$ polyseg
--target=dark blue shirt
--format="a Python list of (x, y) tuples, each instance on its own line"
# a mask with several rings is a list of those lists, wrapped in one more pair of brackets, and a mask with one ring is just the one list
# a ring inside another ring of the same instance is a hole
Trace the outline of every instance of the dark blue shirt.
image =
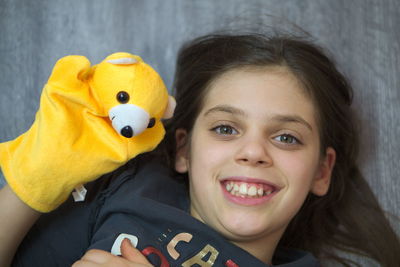
[[(118, 171), (103, 177), (97, 181), (87, 185), (88, 193), (85, 202), (74, 202), (70, 199), (54, 212), (48, 214), (44, 214), (32, 228), (20, 246), (13, 262), (13, 266), (70, 266), (74, 262), (80, 259), (88, 249), (118, 250), (121, 240), (128, 236), (142, 253), (156, 266), (226, 266), (231, 267), (242, 266), (249, 266), (254, 267), (267, 265), (237, 246), (231, 243), (211, 228), (194, 218), (188, 213), (189, 205), (188, 191), (185, 184), (171, 178), (169, 171), (162, 165), (155, 163), (147, 163), (138, 168), (134, 167), (122, 172)], [(311, 267), (320, 265), (311, 254), (296, 250), (278, 248), (274, 260), (274, 266), (282, 266), (286, 267), (303, 266)]]

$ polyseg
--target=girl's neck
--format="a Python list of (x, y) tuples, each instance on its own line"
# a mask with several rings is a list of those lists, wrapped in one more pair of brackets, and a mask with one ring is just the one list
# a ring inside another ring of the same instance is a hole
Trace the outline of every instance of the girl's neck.
[(265, 237), (252, 240), (235, 240), (231, 242), (249, 253), (261, 261), (267, 264), (272, 265), (272, 260), (274, 253), (279, 241), (283, 234), (284, 229), (270, 234)]

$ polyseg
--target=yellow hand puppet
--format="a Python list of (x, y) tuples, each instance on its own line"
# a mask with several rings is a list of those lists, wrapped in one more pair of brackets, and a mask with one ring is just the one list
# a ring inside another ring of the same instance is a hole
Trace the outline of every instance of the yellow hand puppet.
[(154, 149), (164, 137), (165, 131), (160, 119), (172, 117), (176, 101), (170, 96), (160, 76), (138, 56), (126, 53), (117, 53), (109, 56), (98, 65), (91, 66), (89, 60), (82, 56), (68, 56), (59, 60), (56, 64), (50, 77), (42, 92), (39, 109), (34, 122), (29, 130), (14, 140), (0, 144), (0, 166), (9, 185), (22, 201), (38, 211), (45, 212), (53, 210), (66, 200), (76, 186), (93, 180), (106, 173), (113, 171), (137, 155)]

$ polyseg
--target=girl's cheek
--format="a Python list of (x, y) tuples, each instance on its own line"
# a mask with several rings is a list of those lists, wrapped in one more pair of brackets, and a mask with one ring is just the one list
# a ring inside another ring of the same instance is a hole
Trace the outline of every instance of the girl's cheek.
[(277, 155), (274, 159), (275, 166), (280, 169), (280, 170), (288, 180), (289, 183), (299, 183), (303, 185), (304, 189), (308, 189), (315, 175), (318, 163), (318, 159), (313, 160), (314, 156), (307, 153), (299, 153), (295, 152), (293, 153), (288, 153)]
[(204, 172), (211, 169), (215, 168), (222, 161), (224, 157), (221, 154), (221, 149), (220, 149), (213, 147), (205, 147), (201, 149), (201, 153), (197, 153), (194, 157), (195, 162), (192, 161), (192, 166), (196, 168), (198, 172)]
[(229, 142), (223, 142), (214, 140), (208, 136), (204, 135), (200, 135), (195, 138), (197, 138), (197, 142), (195, 143), (193, 147), (195, 148), (193, 152), (194, 152), (193, 156), (198, 157), (199, 157), (204, 161), (211, 161), (211, 162), (226, 156), (233, 153), (231, 150)]

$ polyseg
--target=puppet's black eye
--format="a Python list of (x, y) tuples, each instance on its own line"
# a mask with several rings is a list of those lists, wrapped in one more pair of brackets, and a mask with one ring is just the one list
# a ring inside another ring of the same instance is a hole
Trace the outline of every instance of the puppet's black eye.
[(117, 98), (118, 102), (121, 102), (119, 103), (124, 104), (128, 102), (130, 97), (129, 98), (129, 94), (127, 92), (121, 91), (117, 94)]
[(149, 121), (148, 127), (146, 128), (150, 128), (154, 127), (155, 123), (155, 118), (151, 118)]

